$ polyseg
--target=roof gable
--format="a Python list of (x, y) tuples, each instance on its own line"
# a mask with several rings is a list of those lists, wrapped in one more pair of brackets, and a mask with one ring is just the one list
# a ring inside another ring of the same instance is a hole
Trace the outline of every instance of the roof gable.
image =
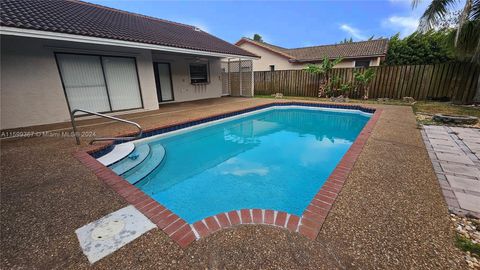
[(257, 56), (238, 47), (200, 30), (196, 27), (119, 10), (85, 2), (70, 0), (26, 0), (22, 1), (14, 0), (2, 0), (0, 14), (0, 25), (3, 26), (86, 36), (135, 42), (203, 51), (253, 57)]

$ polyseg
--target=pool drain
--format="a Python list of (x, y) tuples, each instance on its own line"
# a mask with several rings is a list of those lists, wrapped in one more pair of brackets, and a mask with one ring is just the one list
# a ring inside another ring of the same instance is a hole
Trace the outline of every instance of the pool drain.
[(121, 232), (125, 226), (125, 223), (121, 220), (110, 220), (108, 221), (103, 223), (99, 225), (92, 230), (91, 237), (94, 240), (106, 240), (112, 238)]

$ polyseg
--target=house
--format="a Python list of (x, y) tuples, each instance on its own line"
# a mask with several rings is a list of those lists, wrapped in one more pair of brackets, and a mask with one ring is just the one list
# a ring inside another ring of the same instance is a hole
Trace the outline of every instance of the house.
[(256, 55), (261, 56), (259, 60), (253, 61), (253, 67), (254, 71), (265, 71), (297, 69), (304, 69), (306, 64), (321, 62), (326, 56), (330, 59), (340, 58), (344, 59), (334, 68), (363, 67), (378, 66), (385, 57), (387, 52), (388, 44), (388, 39), (381, 39), (340, 44), (315, 46), (289, 49), (263, 42), (256, 41), (244, 37), (237, 42), (236, 45)]
[[(159, 109), (159, 104), (166, 102), (180, 102), (200, 99), (220, 97), (222, 93), (222, 59), (248, 60), (257, 59), (256, 55), (209, 34), (193, 26), (127, 12), (81, 1), (68, 0), (60, 1), (38, 0), (17, 1), (3, 0), (1, 7), (2, 12), (0, 23), (1, 47), (1, 130), (7, 129), (68, 121), (72, 110), (83, 109), (97, 112), (117, 114)], [(235, 92), (243, 96), (253, 96), (253, 87)]]

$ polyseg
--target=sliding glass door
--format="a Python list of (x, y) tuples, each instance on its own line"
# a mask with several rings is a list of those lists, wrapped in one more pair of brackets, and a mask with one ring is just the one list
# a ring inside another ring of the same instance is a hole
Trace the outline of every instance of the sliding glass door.
[(56, 57), (66, 96), (71, 110), (78, 109), (84, 109), (99, 112), (108, 112), (139, 108), (143, 107), (140, 92), (135, 60), (134, 58), (91, 55), (57, 53)]
[(108, 87), (108, 92), (110, 97), (112, 109), (115, 111), (141, 107), (141, 99), (139, 93), (140, 92), (136, 70), (135, 62), (133, 58), (107, 57), (102, 57), (102, 59), (105, 75), (106, 83)]
[(78, 55), (66, 54), (59, 54), (57, 57), (59, 67), (62, 77), (63, 83), (70, 107), (72, 110), (77, 109), (83, 109), (100, 112), (110, 111), (109, 99), (101, 65), (100, 58), (96, 56)]
[(169, 101), (173, 101), (174, 99), (172, 82), (170, 64), (168, 63), (163, 63), (155, 62), (154, 65), (155, 76), (157, 91), (158, 101), (160, 102)]

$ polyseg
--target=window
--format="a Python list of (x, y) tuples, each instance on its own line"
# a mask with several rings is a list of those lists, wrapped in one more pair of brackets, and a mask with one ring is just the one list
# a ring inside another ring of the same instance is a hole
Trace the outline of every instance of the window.
[(358, 68), (368, 68), (370, 64), (370, 60), (358, 60), (356, 61), (355, 62), (355, 67)]
[(135, 59), (127, 57), (117, 57), (94, 55), (90, 55), (59, 53), (56, 56), (58, 66), (68, 103), (71, 110), (78, 109), (84, 109), (99, 112), (108, 112), (139, 108), (143, 107), (140, 92)]
[(192, 84), (207, 83), (209, 82), (208, 65), (209, 64), (202, 64), (197, 63), (193, 64), (190, 64), (190, 72), (191, 82)]
[(270, 71), (275, 71), (275, 65), (270, 65)]

